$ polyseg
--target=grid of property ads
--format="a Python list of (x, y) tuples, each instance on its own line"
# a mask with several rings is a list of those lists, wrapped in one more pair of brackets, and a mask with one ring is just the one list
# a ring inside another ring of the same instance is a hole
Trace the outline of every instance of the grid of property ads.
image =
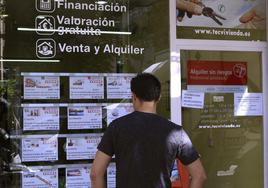
[[(22, 174), (22, 188), (53, 187), (58, 187), (60, 178), (65, 178), (65, 187), (91, 187), (89, 175), (91, 164), (93, 160), (104, 129), (115, 119), (132, 112), (133, 108), (130, 102), (131, 97), (130, 84), (131, 79), (136, 74), (124, 73), (58, 73), (22, 72), (21, 75), (23, 82), (23, 95), (24, 103), (21, 104), (23, 125), (21, 139), (21, 157), (22, 163), (28, 164), (28, 169), (35, 169)], [(112, 162), (107, 171), (107, 187), (115, 187), (115, 164)], [(70, 103), (59, 103), (63, 94), (69, 98)], [(65, 171), (65, 176), (59, 178), (59, 171)], [(61, 93), (62, 89), (68, 87), (68, 93)], [(120, 101), (113, 103), (108, 101)], [(73, 101), (83, 101), (81, 102), (71, 102)], [(40, 163), (45, 164), (40, 167)]]

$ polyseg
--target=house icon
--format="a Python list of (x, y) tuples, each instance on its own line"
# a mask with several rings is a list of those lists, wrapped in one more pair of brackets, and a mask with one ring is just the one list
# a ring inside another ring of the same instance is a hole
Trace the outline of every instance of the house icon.
[(54, 40), (52, 39), (39, 39), (36, 43), (36, 53), (37, 57), (42, 58), (53, 58), (55, 56), (56, 48), (56, 44)]
[(54, 32), (55, 25), (55, 21), (54, 17), (50, 16), (46, 16), (40, 15), (41, 16), (37, 16), (35, 22), (35, 26), (37, 30), (36, 32), (39, 34), (44, 35), (52, 35)]

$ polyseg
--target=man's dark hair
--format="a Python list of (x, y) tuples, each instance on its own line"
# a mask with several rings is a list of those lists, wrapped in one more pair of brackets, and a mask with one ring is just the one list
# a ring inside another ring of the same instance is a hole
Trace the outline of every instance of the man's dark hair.
[(132, 78), (131, 83), (131, 90), (140, 100), (145, 101), (158, 101), (160, 97), (161, 89), (161, 84), (159, 80), (153, 75), (148, 73), (141, 73), (136, 76), (137, 77)]

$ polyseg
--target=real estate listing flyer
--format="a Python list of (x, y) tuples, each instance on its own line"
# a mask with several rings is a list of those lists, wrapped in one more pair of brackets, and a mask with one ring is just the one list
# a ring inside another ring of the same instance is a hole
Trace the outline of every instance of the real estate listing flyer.
[(51, 137), (31, 138), (22, 138), (22, 161), (24, 162), (45, 161), (53, 161), (58, 160), (58, 142), (57, 137), (53, 136)]
[(89, 106), (69, 106), (67, 112), (68, 110), (68, 129), (98, 129), (102, 128), (102, 106), (93, 106), (87, 105)]
[(101, 139), (102, 134), (88, 134), (87, 136), (79, 137), (67, 137), (66, 140), (66, 156), (67, 160), (77, 160), (90, 159), (94, 159), (95, 155), (97, 151), (97, 147)]
[(24, 107), (23, 110), (23, 129), (24, 131), (31, 130), (59, 130), (59, 107)]
[(38, 170), (33, 170), (33, 172), (23, 172), (22, 177), (22, 188), (58, 188), (58, 169), (42, 169)]
[(60, 80), (59, 76), (24, 76), (24, 99), (59, 99), (60, 97)]
[(108, 125), (114, 120), (118, 118), (128, 114), (134, 111), (133, 106), (131, 103), (116, 103), (108, 105), (107, 106), (107, 125)]
[(107, 76), (107, 98), (110, 99), (130, 99), (132, 95), (131, 92), (130, 87), (130, 83), (131, 79), (135, 76), (132, 74), (122, 74), (124, 75), (117, 74), (119, 75), (115, 75)]
[(72, 167), (66, 168), (66, 187), (71, 188), (87, 188), (91, 187), (90, 174), (90, 167), (86, 166), (84, 167)]
[(93, 75), (91, 76), (71, 76), (69, 79), (70, 95), (70, 99), (103, 99), (104, 97), (104, 77), (102, 76)]

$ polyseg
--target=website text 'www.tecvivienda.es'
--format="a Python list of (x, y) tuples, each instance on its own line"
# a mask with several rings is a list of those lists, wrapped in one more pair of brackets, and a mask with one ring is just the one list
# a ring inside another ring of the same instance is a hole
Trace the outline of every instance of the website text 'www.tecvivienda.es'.
[(240, 124), (222, 124), (218, 125), (198, 125), (198, 128), (203, 129), (214, 129), (217, 128), (215, 129), (220, 128), (240, 128)]
[(251, 33), (249, 32), (237, 30), (225, 29), (217, 29), (211, 28), (213, 29), (194, 29), (195, 34), (199, 34), (212, 35), (231, 36), (251, 37)]

